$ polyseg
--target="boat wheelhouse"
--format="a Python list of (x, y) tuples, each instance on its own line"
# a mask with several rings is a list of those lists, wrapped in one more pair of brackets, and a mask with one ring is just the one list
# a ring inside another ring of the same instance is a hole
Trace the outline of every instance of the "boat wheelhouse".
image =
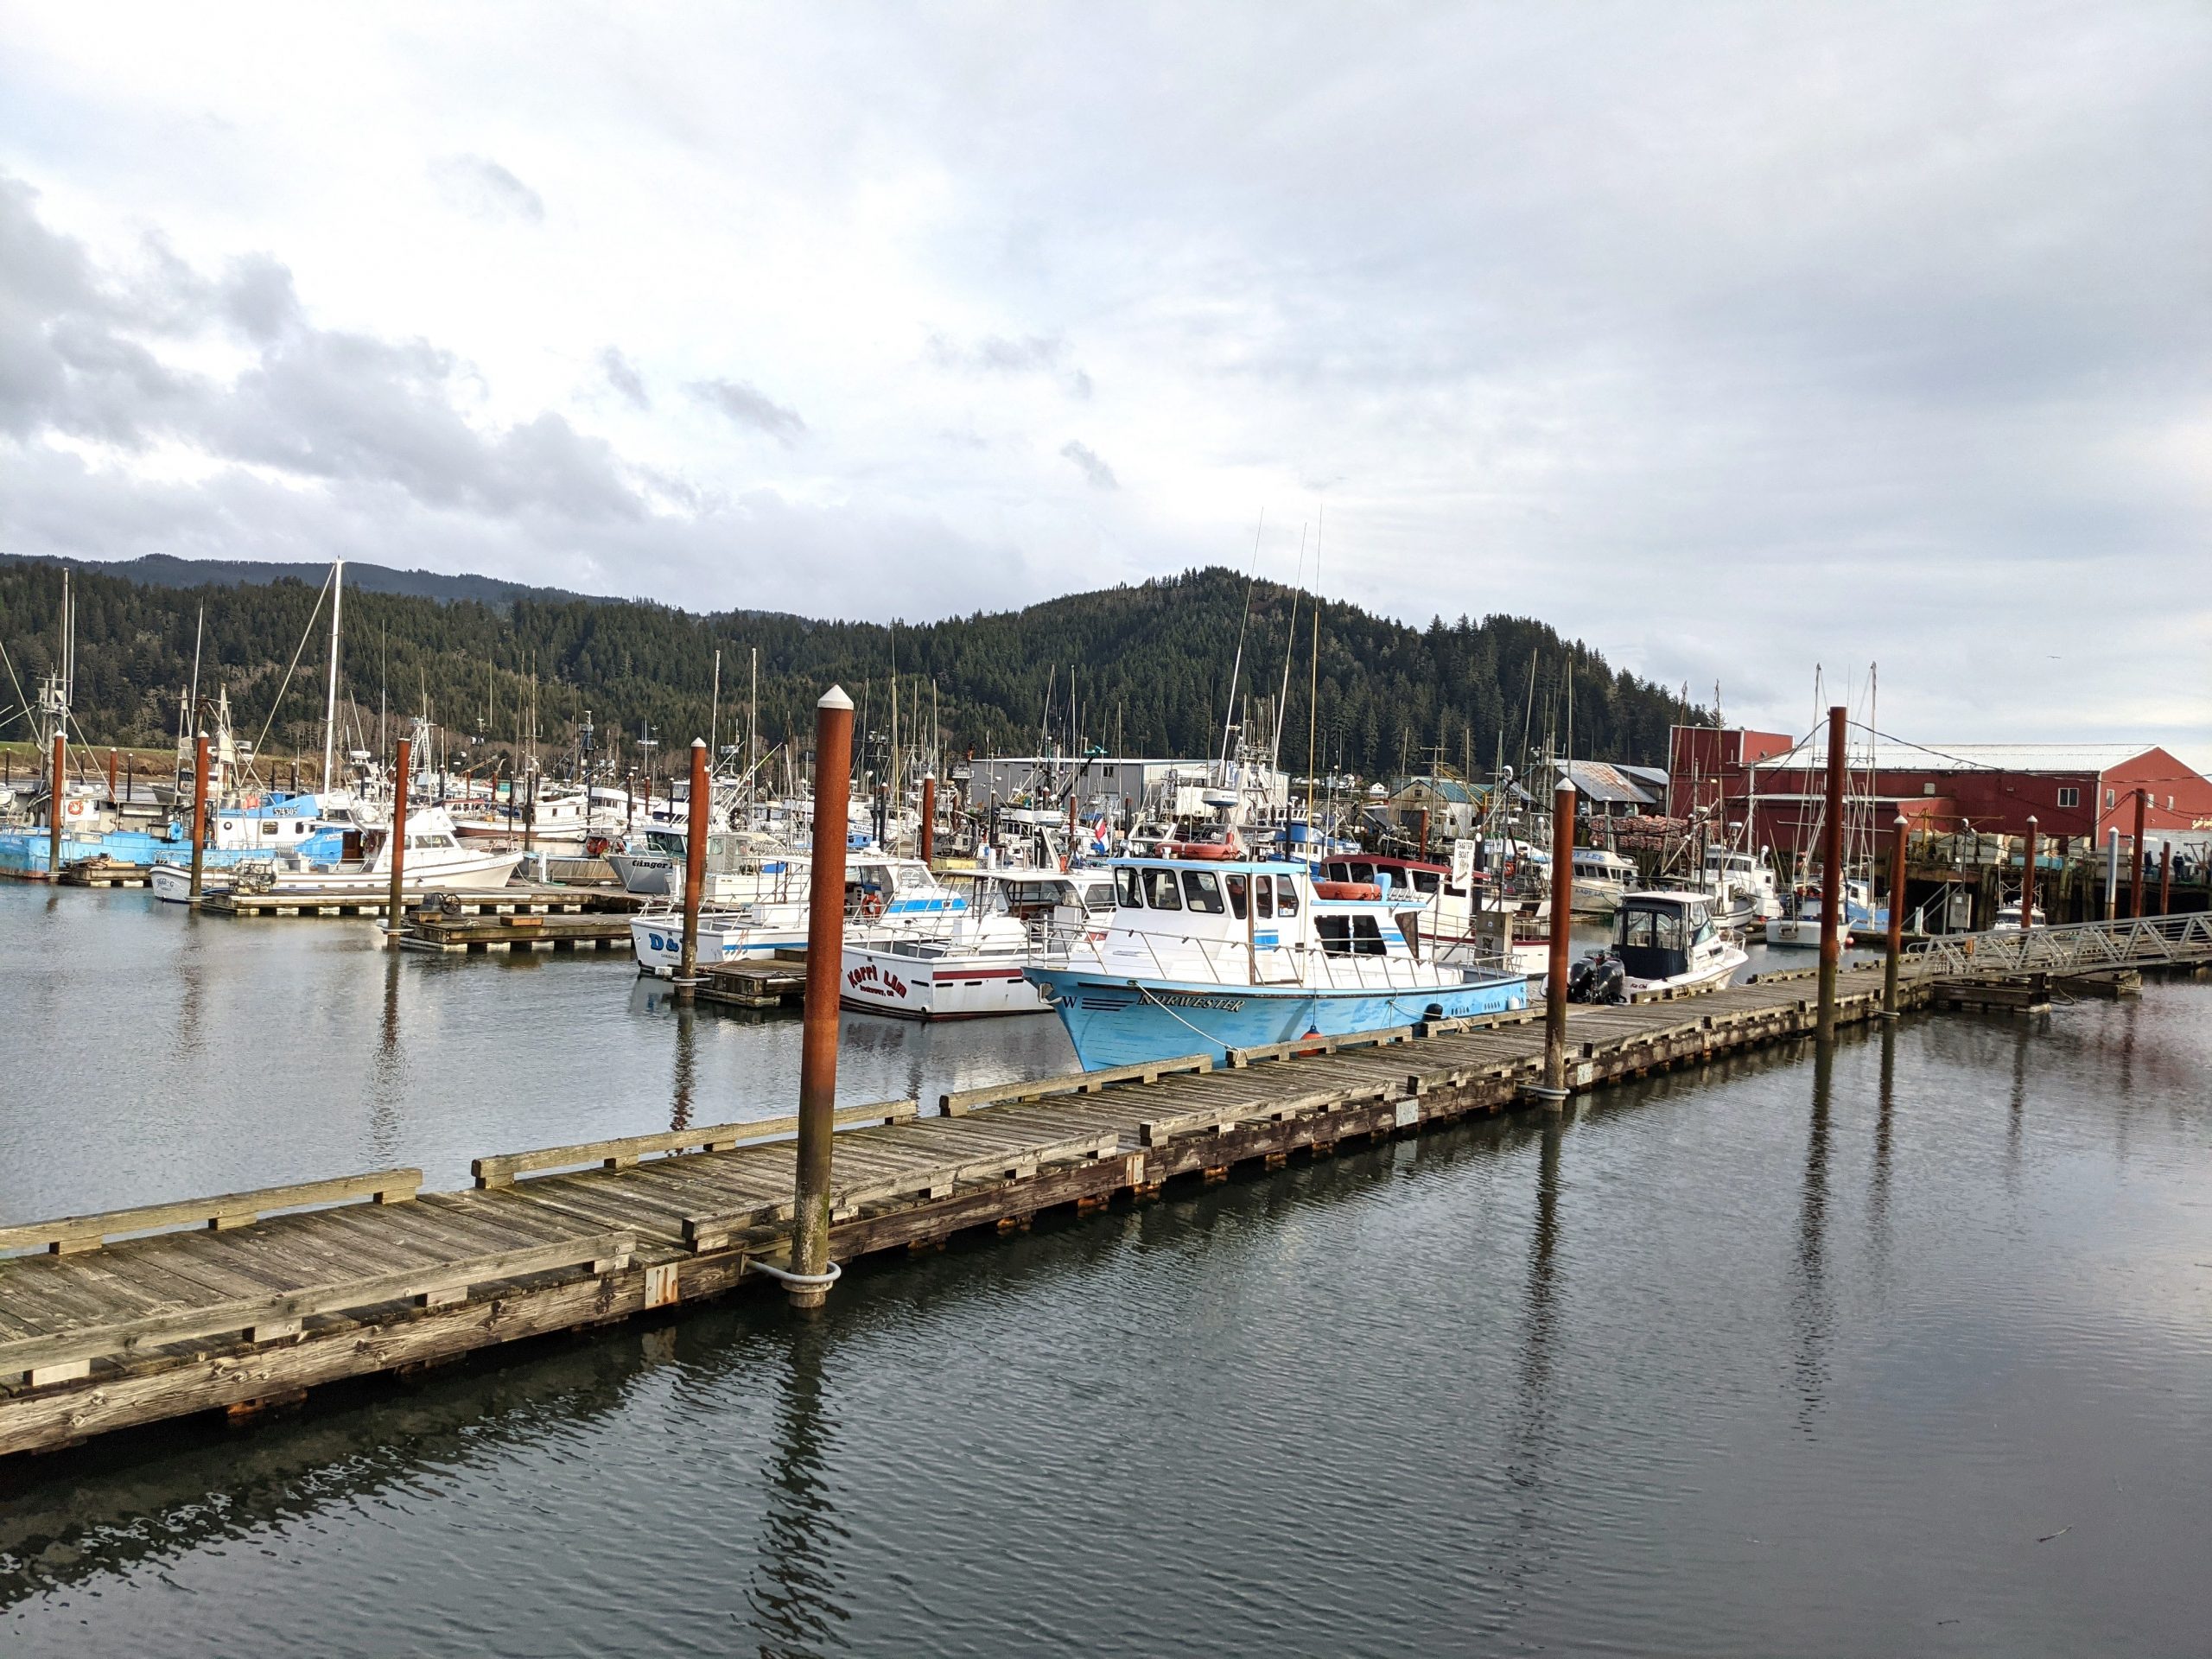
[(1315, 880), (1306, 866), (1268, 860), (1188, 856), (1110, 860), (1116, 903), (1093, 963), (1030, 967), (1027, 973), (1052, 1003), (1087, 1069), (1402, 1026), (1420, 1020), (1525, 1007), (1528, 982), (1521, 973), (1448, 965), (1421, 947), (1424, 902), (1416, 888), (1393, 894), (1382, 884)]
[(1570, 908), (1572, 914), (1610, 918), (1618, 909), (1626, 893), (1639, 884), (1638, 870), (1631, 861), (1606, 849), (1596, 847), (1577, 847), (1573, 855), (1573, 885)]

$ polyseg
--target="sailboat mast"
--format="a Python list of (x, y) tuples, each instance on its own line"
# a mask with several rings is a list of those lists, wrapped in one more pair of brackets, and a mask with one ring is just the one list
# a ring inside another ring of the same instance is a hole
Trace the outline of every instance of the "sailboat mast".
[(321, 787), (327, 792), (332, 786), (335, 725), (335, 704), (340, 663), (340, 613), (342, 601), (342, 557), (334, 562), (333, 577), (333, 613), (326, 707), (326, 728)]

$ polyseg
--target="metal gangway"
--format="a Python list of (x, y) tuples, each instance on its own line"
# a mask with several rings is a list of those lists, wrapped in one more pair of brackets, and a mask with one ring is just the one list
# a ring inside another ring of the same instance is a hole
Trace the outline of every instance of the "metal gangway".
[(1908, 946), (1902, 964), (1906, 972), (1944, 977), (2005, 976), (2036, 973), (2063, 976), (2158, 964), (2212, 963), (2212, 911), (2187, 914), (1938, 937)]

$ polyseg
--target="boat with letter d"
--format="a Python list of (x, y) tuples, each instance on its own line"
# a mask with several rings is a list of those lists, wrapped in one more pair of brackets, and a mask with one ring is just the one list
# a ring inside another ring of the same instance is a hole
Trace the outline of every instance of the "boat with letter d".
[(1086, 1070), (1402, 1026), (1423, 1020), (1519, 1009), (1528, 1005), (1527, 977), (1502, 967), (1447, 965), (1421, 951), (1422, 897), (1414, 892), (1386, 895), (1379, 885), (1314, 880), (1304, 865), (1236, 857), (1230, 847), (1172, 844), (1161, 857), (1111, 861), (1117, 902), (1093, 962), (1032, 965), (1025, 970), (1060, 1017)]

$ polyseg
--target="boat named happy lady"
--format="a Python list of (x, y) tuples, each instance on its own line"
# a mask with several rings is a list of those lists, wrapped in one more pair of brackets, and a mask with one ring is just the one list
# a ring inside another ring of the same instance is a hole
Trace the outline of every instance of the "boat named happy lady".
[(1110, 860), (1117, 901), (1093, 963), (1031, 965), (1025, 971), (1059, 1015), (1086, 1070), (1324, 1036), (1344, 1036), (1433, 1019), (1514, 1010), (1528, 1005), (1527, 977), (1510, 970), (1443, 965), (1418, 950), (1423, 899), (1410, 891), (1386, 899), (1379, 885), (1314, 880), (1305, 865), (1240, 857), (1222, 843), (1179, 843), (1162, 849), (1166, 856)]

